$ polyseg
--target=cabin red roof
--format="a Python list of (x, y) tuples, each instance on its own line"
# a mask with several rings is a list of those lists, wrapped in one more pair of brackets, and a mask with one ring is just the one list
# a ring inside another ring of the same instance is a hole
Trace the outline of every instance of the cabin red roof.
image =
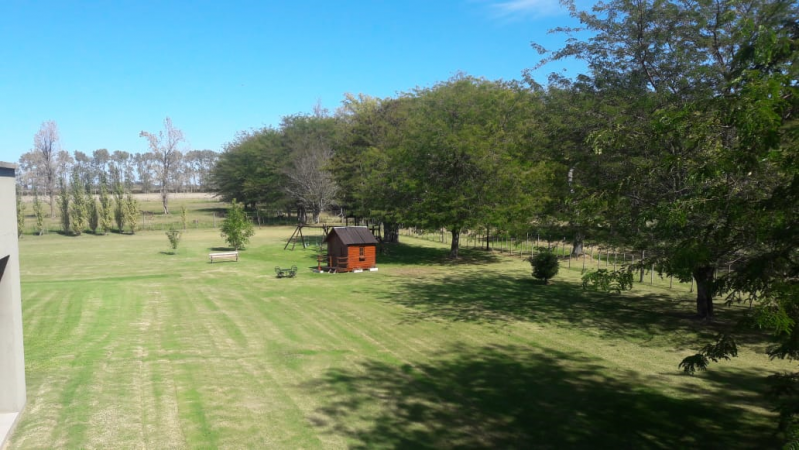
[(377, 240), (367, 227), (360, 226), (358, 227), (333, 227), (323, 242), (328, 242), (334, 234), (338, 236), (344, 245), (361, 245), (378, 244)]

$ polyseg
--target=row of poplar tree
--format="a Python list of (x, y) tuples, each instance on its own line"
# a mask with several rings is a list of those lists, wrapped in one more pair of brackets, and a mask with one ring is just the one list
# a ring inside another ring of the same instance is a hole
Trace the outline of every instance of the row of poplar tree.
[[(86, 190), (85, 185), (81, 182), (79, 172), (75, 169), (68, 184), (64, 178), (59, 179), (58, 193), (55, 197), (62, 233), (78, 236), (88, 230), (95, 234), (107, 234), (114, 230), (120, 233), (128, 232), (132, 235), (138, 229), (141, 212), (139, 203), (116, 175), (110, 184), (105, 174), (100, 174), (99, 193), (96, 197)], [(49, 214), (45, 210), (47, 206), (38, 192), (34, 189), (32, 207), (35, 220), (34, 231), (38, 236), (47, 232), (46, 218)], [(18, 195), (17, 202), (18, 229), (21, 236), (24, 228), (25, 205)]]

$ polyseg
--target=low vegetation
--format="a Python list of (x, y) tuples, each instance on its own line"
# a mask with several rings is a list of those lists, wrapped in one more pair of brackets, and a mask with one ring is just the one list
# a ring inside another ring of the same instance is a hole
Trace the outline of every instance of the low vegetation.
[(559, 272), (559, 264), (558, 257), (553, 253), (549, 251), (538, 251), (540, 252), (533, 256), (529, 260), (532, 267), (532, 276), (537, 279), (542, 280), (545, 284)]
[(621, 291), (633, 289), (633, 279), (632, 272), (628, 270), (615, 270), (609, 271), (606, 269), (599, 269), (585, 273), (582, 277), (582, 285), (583, 289), (593, 290), (607, 292), (621, 293)]

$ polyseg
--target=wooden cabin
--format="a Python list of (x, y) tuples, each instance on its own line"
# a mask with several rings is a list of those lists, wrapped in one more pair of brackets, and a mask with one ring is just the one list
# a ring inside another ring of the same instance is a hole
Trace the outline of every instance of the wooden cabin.
[(370, 270), (376, 267), (377, 240), (367, 227), (333, 227), (323, 242), (328, 244), (328, 259), (329, 269), (338, 272), (346, 272), (356, 270)]

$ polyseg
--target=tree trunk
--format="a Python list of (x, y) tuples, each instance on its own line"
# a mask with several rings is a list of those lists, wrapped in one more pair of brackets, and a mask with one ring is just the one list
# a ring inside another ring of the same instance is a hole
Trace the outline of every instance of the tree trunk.
[(399, 224), (395, 223), (383, 222), (384, 234), (384, 243), (399, 243)]
[(163, 207), (164, 211), (164, 214), (169, 214), (168, 205), (168, 192), (165, 186), (162, 190), (161, 194)]
[(639, 283), (643, 283), (644, 279), (645, 271), (644, 266), (645, 252), (646, 251), (642, 250), (641, 255), (641, 266), (640, 270)]
[(459, 256), (459, 245), (460, 229), (456, 228), (451, 230), (451, 237), (452, 235), (450, 253), (449, 257), (452, 259), (457, 259)]
[(693, 276), (696, 282), (697, 290), (696, 305), (697, 303), (697, 313), (700, 318), (707, 319), (712, 319), (713, 315), (714, 274), (715, 271), (713, 267), (705, 266), (693, 268)]
[(584, 245), (584, 234), (581, 232), (577, 232), (574, 237), (573, 242), (573, 249), (571, 255), (573, 257), (578, 257), (584, 255), (583, 243)]
[(490, 227), (488, 226), (486, 226), (486, 251), (490, 250)]

